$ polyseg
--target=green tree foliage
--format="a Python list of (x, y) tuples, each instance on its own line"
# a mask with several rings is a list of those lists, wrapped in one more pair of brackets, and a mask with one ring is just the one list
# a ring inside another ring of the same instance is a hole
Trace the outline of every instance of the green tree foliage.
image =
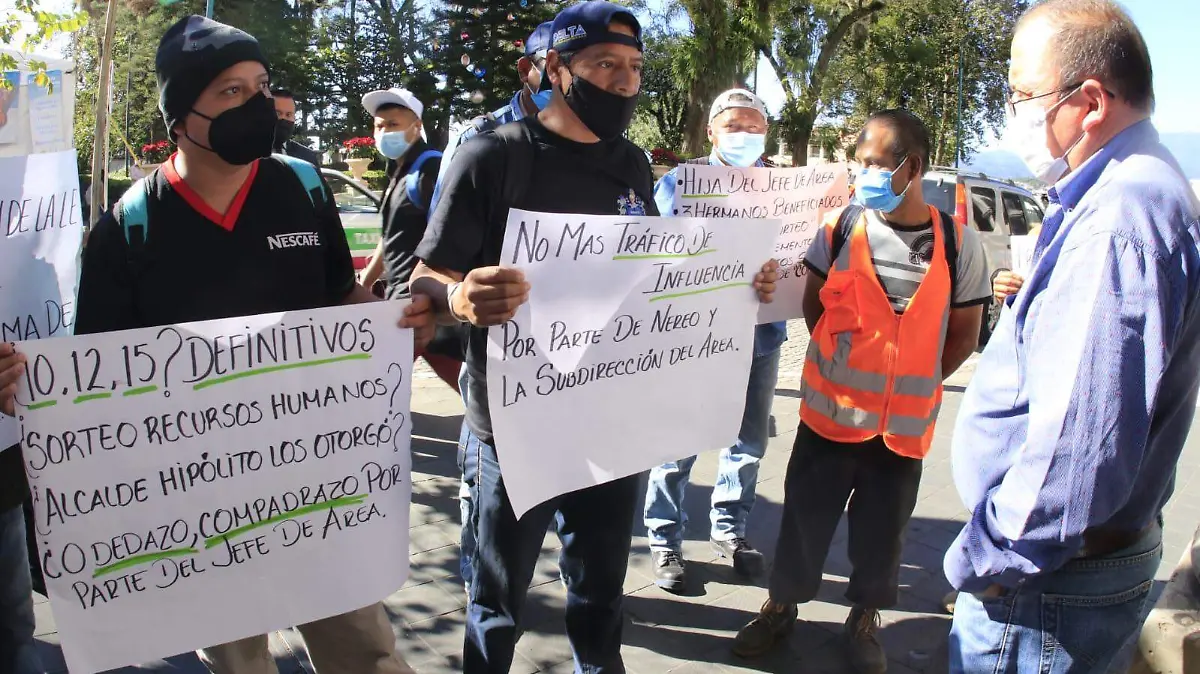
[(553, 18), (567, 3), (556, 0), (520, 0), (503, 2), (470, 0), (456, 0), (435, 13), (437, 24), (444, 28), (435, 37), (438, 43), (432, 58), (433, 71), (444, 74), (453, 117), (462, 121), (506, 105), (520, 86), (516, 63), (524, 54), (524, 42), (538, 25)]
[(842, 127), (846, 134), (856, 133), (871, 113), (887, 108), (906, 107), (922, 118), (930, 128), (932, 139), (932, 162), (938, 165), (953, 164), (955, 153), (960, 51), (962, 58), (963, 101), (962, 134), (964, 160), (979, 146), (988, 128), (997, 129), (1004, 121), (1004, 89), (1013, 26), (1028, 3), (1009, 0), (893, 0), (838, 56), (829, 78), (846, 84), (830, 103), (829, 113), (843, 120)]
[[(29, 53), (58, 34), (70, 32), (80, 29), (87, 22), (87, 14), (81, 11), (63, 12), (65, 13), (47, 11), (38, 0), (14, 0), (12, 13), (0, 20), (0, 44), (17, 50), (24, 53)], [(35, 85), (49, 88), (52, 84), (46, 75), (46, 65), (43, 61), (32, 59), (23, 64), (18, 64), (17, 59), (8, 54), (0, 53), (0, 72), (15, 70), (22, 65), (35, 74)], [(22, 21), (32, 23), (32, 30), (26, 30), (23, 38), (18, 39), (18, 35), (22, 32)], [(0, 78), (0, 87), (5, 88), (10, 86), (6, 79)]]
[(670, 34), (661, 30), (647, 31), (645, 39), (645, 56), (638, 113), (629, 137), (646, 149), (661, 147), (680, 153), (683, 144), (689, 109), (686, 89), (681, 83), (687, 76), (685, 62), (680, 56), (685, 48), (685, 40), (682, 36)]

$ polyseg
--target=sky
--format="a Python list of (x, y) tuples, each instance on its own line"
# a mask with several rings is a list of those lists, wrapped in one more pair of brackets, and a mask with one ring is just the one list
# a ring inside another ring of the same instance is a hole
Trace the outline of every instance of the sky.
[[(1195, 70), (1200, 61), (1197, 56), (1197, 0), (1126, 0), (1125, 5), (1142, 31), (1149, 47), (1154, 68), (1157, 106), (1154, 122), (1161, 132), (1200, 132), (1200, 93)], [(783, 92), (769, 65), (762, 61), (759, 68), (758, 92), (764, 99), (773, 113), (778, 112), (783, 102)], [(73, 4), (72, 0), (42, 0), (43, 7), (52, 11), (63, 11)], [(40, 51), (52, 56), (60, 56), (62, 40)], [(13, 8), (14, 0), (0, 0), (0, 15)], [(648, 0), (651, 8), (661, 8), (665, 0)], [(198, 10), (202, 12), (203, 0), (184, 0), (195, 4)]]

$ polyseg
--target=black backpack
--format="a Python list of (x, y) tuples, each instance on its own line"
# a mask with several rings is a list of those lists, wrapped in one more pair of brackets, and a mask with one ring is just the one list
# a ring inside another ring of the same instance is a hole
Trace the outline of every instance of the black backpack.
[[(837, 260), (838, 256), (865, 210), (863, 206), (856, 204), (850, 204), (840, 213), (833, 235), (831, 249), (830, 264)], [(945, 253), (951, 280), (951, 297), (953, 297), (958, 279), (958, 262), (960, 241), (957, 232), (953, 217), (939, 210), (940, 218), (943, 230), (943, 238), (946, 247)]]

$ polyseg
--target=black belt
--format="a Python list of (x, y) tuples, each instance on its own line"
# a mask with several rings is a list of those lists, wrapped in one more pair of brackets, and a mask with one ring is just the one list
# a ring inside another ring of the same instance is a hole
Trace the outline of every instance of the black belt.
[(1090, 558), (1106, 556), (1128, 548), (1135, 544), (1155, 527), (1157, 523), (1153, 523), (1137, 531), (1123, 530), (1116, 530), (1103, 527), (1098, 527), (1086, 530), (1083, 536), (1083, 545), (1076, 558)]

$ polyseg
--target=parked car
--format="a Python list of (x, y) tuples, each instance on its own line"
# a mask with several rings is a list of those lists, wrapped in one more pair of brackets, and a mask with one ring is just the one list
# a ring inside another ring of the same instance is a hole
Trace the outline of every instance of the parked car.
[[(1045, 210), (1040, 200), (1029, 190), (1013, 182), (991, 178), (981, 173), (974, 173), (948, 168), (935, 167), (922, 179), (926, 202), (952, 215), (959, 224), (971, 227), (980, 234), (992, 279), (1002, 271), (1012, 270), (1012, 261), (1010, 237), (1027, 235), (1030, 229), (1041, 225)], [(981, 331), (980, 344), (986, 344), (999, 318), (1001, 303), (992, 303), (987, 306)]]
[(331, 189), (354, 261), (355, 269), (363, 269), (369, 261), (381, 238), (381, 227), (380, 210), (381, 196), (362, 183), (343, 173), (329, 168), (322, 168), (321, 173)]

